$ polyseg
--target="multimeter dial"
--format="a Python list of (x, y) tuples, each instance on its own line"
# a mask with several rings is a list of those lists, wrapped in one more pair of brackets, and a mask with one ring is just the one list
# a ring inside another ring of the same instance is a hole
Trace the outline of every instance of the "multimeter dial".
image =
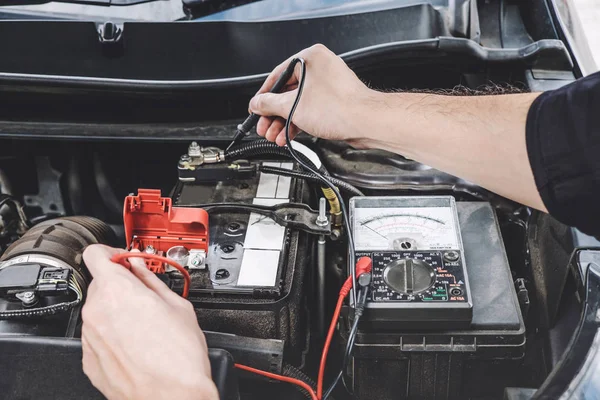
[(436, 274), (432, 266), (421, 260), (408, 258), (391, 261), (383, 271), (383, 280), (390, 288), (399, 293), (408, 294), (408, 295), (421, 293), (431, 288), (436, 283)]

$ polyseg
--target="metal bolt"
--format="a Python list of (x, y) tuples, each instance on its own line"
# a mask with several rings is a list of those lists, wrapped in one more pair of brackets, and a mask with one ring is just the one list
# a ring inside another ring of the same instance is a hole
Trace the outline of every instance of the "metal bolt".
[(340, 229), (333, 229), (330, 238), (331, 240), (336, 241), (342, 236), (342, 233)]
[[(167, 258), (172, 260), (183, 266), (186, 266), (188, 262), (189, 252), (187, 248), (183, 246), (173, 246), (167, 250), (166, 255)], [(167, 268), (167, 271), (171, 270), (171, 268)]]
[(23, 292), (16, 294), (17, 298), (22, 301), (23, 305), (27, 306), (31, 306), (37, 302), (37, 298), (34, 292), (32, 291), (26, 291), (28, 292)]
[(22, 297), (24, 300), (27, 299), (32, 299), (34, 297), (34, 293), (30, 291), (28, 292), (26, 292), (22, 293)]
[(326, 199), (322, 196), (319, 201), (319, 214), (316, 220), (316, 224), (320, 226), (326, 226), (328, 223), (328, 219), (326, 213)]
[(180, 157), (180, 161), (183, 162), (188, 162), (192, 159), (191, 158), (188, 154), (184, 154)]
[(205, 260), (205, 258), (203, 255), (199, 254), (192, 259), (191, 264), (196, 267), (197, 267), (203, 264)]
[(151, 245), (149, 245), (144, 249), (145, 253), (150, 254), (154, 254), (156, 253), (156, 249)]
[(189, 145), (188, 150), (188, 155), (192, 157), (200, 155), (202, 151), (200, 150), (202, 150), (197, 142), (193, 142)]

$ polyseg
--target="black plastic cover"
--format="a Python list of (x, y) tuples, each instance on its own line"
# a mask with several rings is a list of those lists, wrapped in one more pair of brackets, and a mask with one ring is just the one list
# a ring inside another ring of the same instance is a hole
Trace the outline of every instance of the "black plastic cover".
[(41, 267), (40, 264), (28, 264), (12, 265), (0, 269), (0, 292), (9, 291), (15, 289), (26, 289), (35, 287)]
[[(544, 40), (510, 49), (484, 48), (470, 38), (469, 25), (470, 14), (469, 7), (456, 7), (457, 15), (449, 15), (448, 9), (427, 4), (416, 4), (386, 10), (318, 18), (252, 22), (219, 21), (204, 23), (152, 23), (124, 22), (122, 39), (123, 53), (117, 56), (108, 54), (99, 42), (97, 28), (95, 22), (16, 20), (0, 21), (0, 45), (3, 49), (3, 56), (0, 60), (0, 78), (7, 81), (61, 81), (60, 77), (66, 78), (75, 85), (86, 83), (96, 86), (132, 84), (139, 90), (160, 87), (171, 90), (197, 86), (222, 88), (261, 81), (272, 68), (293, 54), (316, 43), (324, 44), (350, 62), (362, 59), (370, 62), (372, 56), (384, 53), (390, 55), (406, 50), (457, 53), (487, 61), (516, 62), (552, 69), (572, 69), (572, 62), (562, 42), (555, 40)], [(113, 81), (91, 81), (82, 77), (108, 78)], [(36, 78), (9, 74), (40, 74)], [(131, 79), (137, 82), (123, 82), (122, 79)], [(210, 37), (222, 40), (205, 40)], [(31, 50), (23, 53), (23, 47)]]
[[(10, 337), (0, 337), (0, 397), (4, 400), (17, 399), (21, 400), (30, 399), (42, 400), (47, 399), (75, 400), (86, 399), (91, 400), (104, 398), (92, 385), (82, 370), (81, 361), (82, 354), (80, 341), (72, 339)], [(234, 400), (238, 398), (237, 380), (234, 369), (232, 356), (226, 350), (210, 348), (209, 353), (213, 381), (216, 385), (221, 399), (228, 400)]]

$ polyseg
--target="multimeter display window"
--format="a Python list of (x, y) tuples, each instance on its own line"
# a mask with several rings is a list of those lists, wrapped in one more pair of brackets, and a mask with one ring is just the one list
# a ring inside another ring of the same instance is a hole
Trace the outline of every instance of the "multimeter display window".
[(414, 250), (432, 250), (459, 249), (458, 227), (456, 225), (455, 215), (452, 207), (414, 207), (354, 208), (354, 225), (355, 245), (357, 251), (370, 250), (391, 251)]

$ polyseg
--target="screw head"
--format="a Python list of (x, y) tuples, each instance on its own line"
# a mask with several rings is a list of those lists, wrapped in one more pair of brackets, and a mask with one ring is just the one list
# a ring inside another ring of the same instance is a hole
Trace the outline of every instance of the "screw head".
[(156, 249), (151, 245), (148, 245), (145, 249), (145, 253), (150, 254), (154, 254), (156, 253)]
[(31, 306), (37, 303), (37, 298), (34, 291), (27, 291), (16, 294), (16, 297), (20, 300), (24, 306)]
[(205, 261), (205, 257), (199, 254), (192, 259), (191, 264), (196, 267), (202, 265)]
[(448, 251), (444, 253), (444, 259), (449, 262), (455, 262), (459, 260), (459, 253), (456, 251)]

